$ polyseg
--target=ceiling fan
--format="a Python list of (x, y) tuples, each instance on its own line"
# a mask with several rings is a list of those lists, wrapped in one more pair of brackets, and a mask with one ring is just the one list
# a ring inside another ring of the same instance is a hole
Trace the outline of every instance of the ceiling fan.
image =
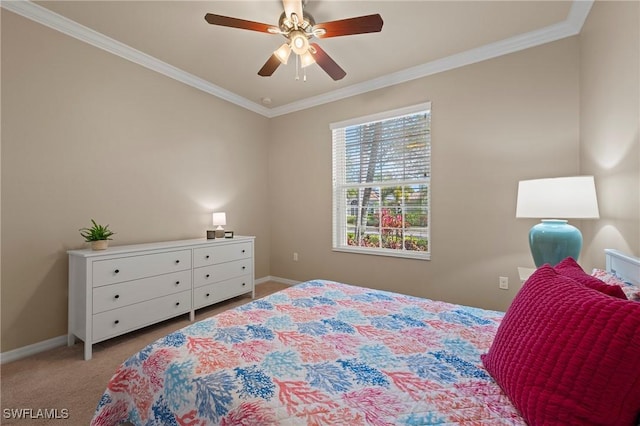
[(302, 68), (316, 63), (335, 81), (342, 79), (347, 74), (318, 44), (308, 42), (313, 38), (326, 38), (376, 32), (380, 32), (384, 22), (379, 14), (375, 14), (332, 21), (316, 24), (313, 18), (310, 14), (303, 11), (303, 0), (283, 0), (284, 11), (281, 15), (277, 26), (209, 13), (205, 14), (205, 19), (209, 24), (282, 35), (288, 40), (275, 51), (258, 72), (260, 76), (271, 76), (280, 64), (286, 64), (292, 51), (296, 54)]

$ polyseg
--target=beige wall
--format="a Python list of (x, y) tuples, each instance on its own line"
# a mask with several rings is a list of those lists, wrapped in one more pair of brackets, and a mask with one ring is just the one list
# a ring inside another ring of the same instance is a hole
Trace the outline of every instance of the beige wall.
[[(519, 286), (516, 267), (533, 265), (528, 249), (527, 232), (536, 221), (514, 219), (518, 179), (575, 174), (578, 170), (578, 102), (578, 40), (574, 37), (539, 47), (277, 118), (272, 120), (270, 144), (270, 209), (272, 214), (271, 275), (299, 280), (323, 278), (489, 308), (506, 309)], [(331, 137), (329, 123), (419, 103), (432, 101), (432, 261), (422, 261), (336, 252), (331, 251)], [(500, 275), (510, 277), (510, 291), (497, 289)], [(299, 262), (292, 262), (292, 252), (299, 252)], [(303, 135), (291, 139), (290, 134)]]
[(269, 212), (267, 208), (267, 119), (11, 13), (2, 11), (2, 265), (1, 348), (3, 352), (66, 334), (67, 320), (67, 249), (84, 247), (77, 228), (89, 225), (90, 218), (109, 224), (116, 233), (113, 244), (121, 244), (204, 237), (206, 229), (211, 227), (211, 211), (227, 211), (228, 228), (241, 235), (256, 235), (256, 277), (269, 275)]
[(640, 120), (640, 2), (603, 2), (597, 1), (594, 5), (580, 35), (580, 67), (581, 85), (580, 122), (581, 148), (580, 157), (581, 173), (595, 175), (601, 219), (597, 221), (583, 221), (582, 227), (585, 241), (585, 264), (587, 268), (604, 267), (603, 248), (615, 248), (640, 257), (640, 142), (639, 138)]

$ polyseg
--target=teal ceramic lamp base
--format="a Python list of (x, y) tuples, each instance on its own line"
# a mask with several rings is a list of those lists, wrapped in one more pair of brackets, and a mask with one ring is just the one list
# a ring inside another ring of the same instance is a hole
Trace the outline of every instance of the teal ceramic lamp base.
[(567, 257), (572, 257), (577, 261), (581, 250), (583, 240), (581, 232), (575, 227), (568, 224), (566, 220), (554, 220), (542, 220), (542, 222), (532, 227), (529, 233), (529, 242), (531, 251), (536, 267), (540, 267), (547, 262), (553, 267)]

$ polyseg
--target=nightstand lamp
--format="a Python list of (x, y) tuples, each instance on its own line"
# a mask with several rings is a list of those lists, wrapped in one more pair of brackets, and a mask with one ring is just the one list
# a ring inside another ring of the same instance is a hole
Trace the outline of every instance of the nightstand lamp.
[(214, 212), (213, 215), (213, 226), (217, 226), (215, 229), (215, 238), (224, 238), (225, 236), (225, 232), (223, 226), (227, 225), (226, 224), (226, 213), (224, 212)]
[(599, 219), (599, 213), (594, 180), (594, 176), (569, 177), (526, 180), (519, 182), (517, 199), (516, 218), (537, 218), (542, 219), (540, 223), (532, 227), (529, 233), (529, 244), (536, 268), (548, 262), (553, 267), (565, 258), (571, 256), (577, 261), (581, 250), (583, 239), (580, 231), (568, 223), (567, 219)]

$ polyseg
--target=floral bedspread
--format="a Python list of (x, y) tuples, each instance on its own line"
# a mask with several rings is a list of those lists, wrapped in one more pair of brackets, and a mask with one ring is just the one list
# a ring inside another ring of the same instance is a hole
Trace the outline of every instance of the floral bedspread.
[(138, 425), (426, 425), (430, 424), (525, 425), (524, 421), (480, 363), (480, 355), (488, 350), (503, 313), (479, 309), (321, 280), (303, 283), (195, 323), (156, 341), (123, 363), (108, 384), (91, 424), (112, 426), (125, 421)]

